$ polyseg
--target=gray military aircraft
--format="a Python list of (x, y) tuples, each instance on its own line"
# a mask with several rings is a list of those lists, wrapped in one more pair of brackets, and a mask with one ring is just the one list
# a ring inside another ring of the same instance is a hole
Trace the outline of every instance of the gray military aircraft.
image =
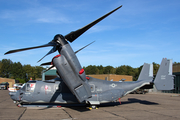
[(52, 62), (45, 63), (41, 65), (48, 65), (53, 64), (48, 70), (52, 68), (52, 67), (56, 67), (58, 75), (58, 77), (54, 79), (45, 81), (30, 81), (25, 84), (21, 89), (16, 92), (10, 92), (9, 94), (14, 101), (20, 105), (27, 103), (62, 103), (66, 104), (75, 103), (90, 104), (93, 108), (97, 108), (95, 106), (100, 104), (109, 102), (114, 101), (143, 86), (151, 83), (155, 84), (158, 90), (168, 90), (173, 89), (172, 64), (172, 60), (163, 59), (159, 70), (156, 78), (154, 83), (153, 78), (153, 68), (151, 64), (144, 64), (143, 68), (137, 81), (129, 82), (121, 82), (107, 81), (94, 78), (86, 76), (84, 69), (81, 66), (76, 56), (76, 53), (88, 46), (88, 45), (75, 52), (72, 49), (68, 41), (72, 42), (90, 28), (111, 14), (123, 6), (122, 5), (101, 17), (89, 24), (75, 31), (73, 31), (68, 34), (64, 36), (60, 34), (55, 35), (54, 39), (48, 43), (40, 46), (25, 48), (21, 49), (11, 50), (4, 54), (8, 54), (37, 48), (52, 46), (54, 47), (43, 57), (40, 61), (46, 56), (54, 52), (58, 51), (60, 53), (52, 59)]

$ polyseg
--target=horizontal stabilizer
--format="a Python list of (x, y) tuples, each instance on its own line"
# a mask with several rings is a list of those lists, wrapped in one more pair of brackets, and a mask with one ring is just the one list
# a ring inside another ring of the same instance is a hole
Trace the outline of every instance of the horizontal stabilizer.
[(170, 90), (174, 89), (174, 75), (172, 75), (172, 60), (170, 59), (163, 58), (162, 62), (161, 63), (160, 67), (157, 73), (156, 77), (154, 81), (155, 87), (156, 85), (157, 90)]
[(138, 78), (138, 80), (152, 80), (153, 78), (153, 64), (150, 64), (144, 63), (143, 67), (140, 74)]

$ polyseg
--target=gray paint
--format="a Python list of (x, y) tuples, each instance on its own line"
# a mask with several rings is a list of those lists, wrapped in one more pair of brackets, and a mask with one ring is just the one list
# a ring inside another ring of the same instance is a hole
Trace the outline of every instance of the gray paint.
[(158, 71), (154, 82), (157, 89), (158, 90), (170, 90), (174, 89), (174, 75), (172, 75), (172, 60), (170, 59), (163, 58), (162, 63), (161, 61), (161, 65)]

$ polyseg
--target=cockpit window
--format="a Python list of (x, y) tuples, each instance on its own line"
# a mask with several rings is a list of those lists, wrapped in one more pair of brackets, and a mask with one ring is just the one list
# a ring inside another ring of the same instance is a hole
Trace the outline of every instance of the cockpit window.
[(26, 86), (26, 92), (33, 92), (35, 88), (36, 83), (27, 83)]
[(25, 91), (26, 83), (24, 83), (21, 88), (21, 90)]

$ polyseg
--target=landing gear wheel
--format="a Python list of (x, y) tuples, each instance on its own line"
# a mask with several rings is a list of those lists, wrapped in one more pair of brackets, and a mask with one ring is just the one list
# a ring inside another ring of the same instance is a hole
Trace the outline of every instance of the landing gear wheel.
[(21, 104), (19, 103), (18, 102), (17, 107), (21, 107)]
[(96, 109), (98, 107), (96, 106), (92, 106), (92, 109)]
[(93, 105), (88, 108), (90, 109), (98, 109), (97, 106)]

